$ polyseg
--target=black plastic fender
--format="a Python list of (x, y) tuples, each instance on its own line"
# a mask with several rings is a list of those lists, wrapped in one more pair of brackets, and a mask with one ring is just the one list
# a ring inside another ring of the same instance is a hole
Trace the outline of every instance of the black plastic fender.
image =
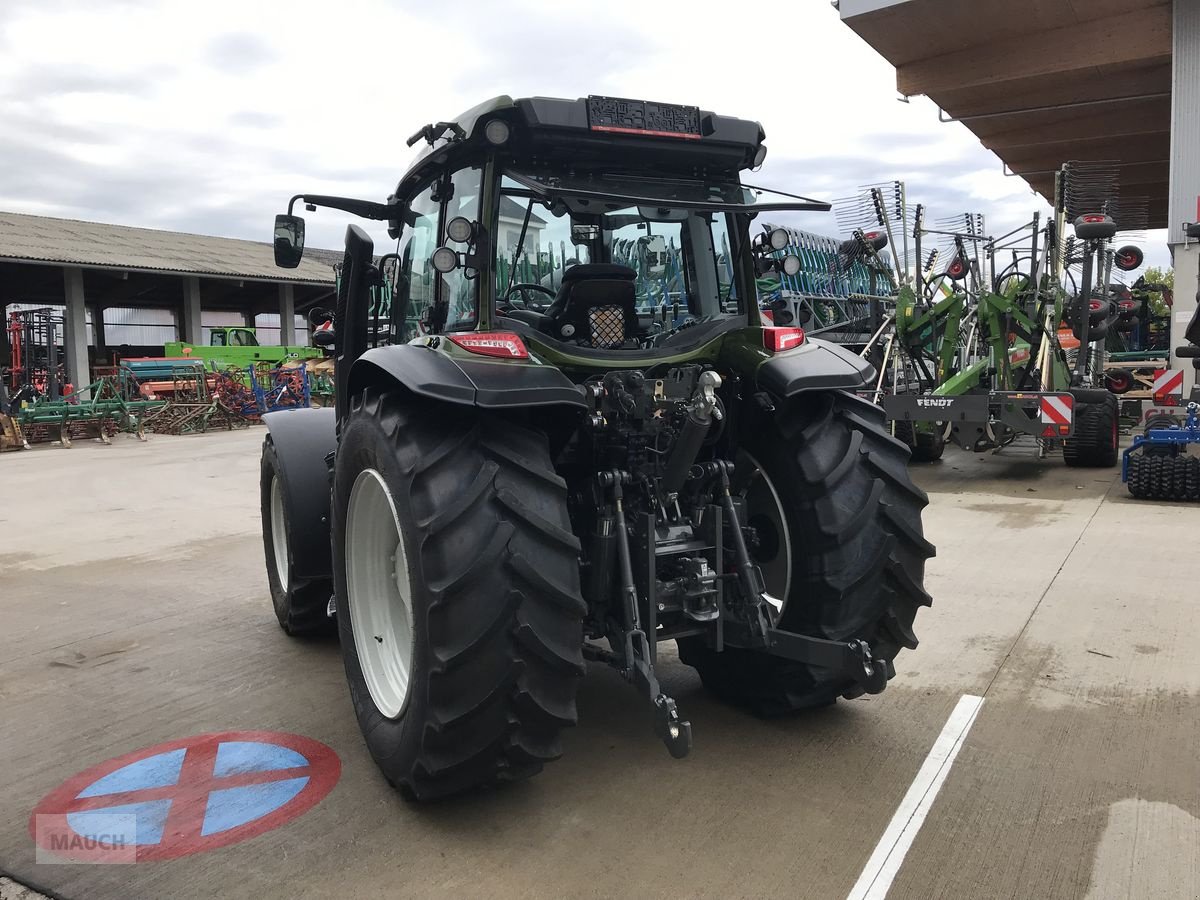
[(582, 410), (587, 406), (581, 388), (552, 366), (506, 360), (481, 358), (477, 360), (454, 357), (427, 346), (404, 344), (376, 348), (368, 351), (356, 360), (351, 370), (348, 388), (352, 396), (383, 378), (397, 382), (415, 394), (444, 402), (494, 409), (564, 405)]
[(334, 408), (278, 410), (263, 416), (280, 465), (279, 475), (289, 518), (288, 538), (295, 575), (304, 578), (332, 577), (330, 537), (330, 480), (326, 457), (337, 448), (336, 415)]
[(809, 338), (800, 348), (777, 355), (763, 362), (757, 369), (756, 376), (760, 389), (781, 398), (812, 390), (856, 390), (872, 383), (876, 373), (875, 366), (842, 346), (818, 339)]

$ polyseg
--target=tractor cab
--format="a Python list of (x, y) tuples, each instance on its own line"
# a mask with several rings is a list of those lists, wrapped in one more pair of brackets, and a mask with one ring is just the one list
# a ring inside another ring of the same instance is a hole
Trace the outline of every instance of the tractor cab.
[(211, 329), (210, 346), (219, 347), (255, 347), (260, 346), (254, 329), (243, 327), (220, 327)]
[[(356, 358), (372, 345), (401, 343), (460, 332), (490, 331), (513, 334), (539, 355), (589, 368), (614, 356), (660, 355), (687, 351), (739, 328), (761, 327), (756, 278), (800, 265), (784, 248), (752, 237), (755, 217), (764, 212), (830, 210), (828, 203), (744, 184), (741, 174), (762, 164), (767, 152), (759, 123), (717, 115), (695, 107), (592, 96), (580, 100), (495, 98), (451, 121), (425, 126), (409, 140), (427, 145), (386, 204), (299, 194), (306, 207), (329, 206), (387, 222), (398, 251), (377, 261), (351, 228), (335, 330), (354, 330), (350, 344), (337, 335), (344, 354)], [(295, 266), (303, 250), (304, 220), (290, 214), (276, 218), (276, 261)], [(386, 321), (374, 325), (369, 290), (387, 277), (394, 296)], [(364, 278), (352, 271), (361, 262)]]

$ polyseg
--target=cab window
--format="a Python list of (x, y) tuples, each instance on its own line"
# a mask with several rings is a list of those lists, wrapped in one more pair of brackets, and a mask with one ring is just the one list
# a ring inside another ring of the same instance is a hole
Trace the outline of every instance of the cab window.
[[(435, 271), (432, 267), (431, 257), (438, 244), (438, 221), (441, 204), (433, 199), (434, 185), (429, 185), (409, 201), (410, 222), (402, 233), (398, 250), (400, 262), (396, 276), (396, 284), (393, 306), (393, 341), (406, 342), (428, 331), (428, 317), (433, 307), (436, 293)], [(403, 310), (403, 321), (396, 320)]]
[[(392, 299), (392, 341), (406, 342), (422, 334), (473, 327), (477, 321), (478, 281), (473, 272), (461, 267), (440, 276), (432, 266), (431, 257), (436, 249), (446, 243), (445, 224), (459, 215), (475, 223), (479, 218), (481, 168), (469, 167), (430, 183), (409, 201), (410, 218), (397, 247), (400, 261), (396, 274), (394, 295)], [(453, 249), (465, 253), (467, 247), (450, 243)]]

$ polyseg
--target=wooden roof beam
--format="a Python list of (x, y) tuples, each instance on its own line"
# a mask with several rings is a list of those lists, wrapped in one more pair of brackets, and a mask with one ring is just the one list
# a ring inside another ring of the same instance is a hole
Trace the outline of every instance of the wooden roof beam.
[[(1172, 52), (1172, 18), (1170, 6), (1163, 5), (1074, 25), (1038, 31), (908, 63), (897, 68), (897, 89), (903, 95), (935, 95), (940, 92), (1038, 76), (1055, 76), (1114, 64), (1150, 62), (1168, 60)], [(1102, 56), (1098, 54), (1097, 47), (1105, 48)]]
[[(1084, 115), (1069, 116), (1062, 114), (1042, 113), (1025, 117), (974, 123), (972, 129), (986, 147), (997, 151), (1009, 147), (1072, 140), (1084, 140), (1157, 133), (1168, 134), (1170, 121), (1170, 98), (1161, 98), (1128, 105), (1126, 109), (1119, 111), (1109, 108), (1102, 111), (1091, 111)], [(988, 125), (1002, 127), (989, 133)]]

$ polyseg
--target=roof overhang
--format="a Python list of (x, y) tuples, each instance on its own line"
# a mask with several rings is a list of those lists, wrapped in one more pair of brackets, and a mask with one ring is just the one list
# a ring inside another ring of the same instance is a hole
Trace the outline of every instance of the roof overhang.
[(1172, 82), (1172, 8), (1170, 0), (1088, 0), (1084, 2), (1022, 0), (840, 0), (841, 19), (896, 68), (897, 90), (904, 96), (926, 95), (942, 109), (944, 121), (960, 121), (1000, 158), (1011, 173), (1022, 177), (1049, 202), (1053, 201), (1055, 171), (1066, 161), (1113, 161), (1120, 164), (1120, 193), (1127, 200), (1146, 199), (1149, 228), (1167, 226)]

